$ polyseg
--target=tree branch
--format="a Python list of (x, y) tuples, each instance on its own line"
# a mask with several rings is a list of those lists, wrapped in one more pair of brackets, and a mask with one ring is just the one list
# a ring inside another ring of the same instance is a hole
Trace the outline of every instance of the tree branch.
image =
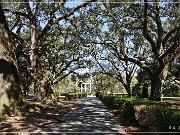
[(58, 74), (62, 74), (66, 69), (67, 71), (68, 66), (69, 68), (70, 66), (73, 62), (78, 61), (80, 57), (79, 57), (75, 59), (73, 59), (70, 61), (68, 63), (62, 70), (61, 68), (61, 72)]
[[(76, 7), (69, 12), (69, 13), (62, 16), (56, 19), (58, 22), (64, 19), (66, 19), (72, 15), (77, 11), (83, 7), (85, 7), (89, 4), (88, 3), (97, 1), (95, 0), (91, 0), (89, 1), (88, 1)], [(46, 25), (39, 36), (38, 35), (38, 40), (42, 39), (47, 33), (51, 28), (53, 24), (53, 19), (51, 18)]]
[(8, 33), (9, 35), (10, 33), (10, 31), (7, 23), (6, 18), (4, 14), (4, 11), (3, 11), (1, 3), (0, 4), (0, 22), (4, 27)]
[(10, 10), (11, 9), (2, 9), (5, 11), (13, 13), (13, 14), (22, 16), (27, 18), (30, 19), (28, 14), (22, 12), (16, 11), (15, 12)]
[(180, 29), (180, 25), (179, 27), (175, 27), (167, 33), (163, 39), (162, 44), (164, 47), (165, 45), (172, 34)]
[(148, 5), (147, 0), (144, 0), (144, 4), (145, 6), (144, 11), (144, 15), (143, 30), (143, 34), (146, 40), (150, 43), (152, 50), (152, 51), (155, 55), (157, 58), (158, 54), (155, 46), (155, 43), (151, 37), (150, 36), (147, 29), (147, 22), (148, 24), (147, 19), (147, 10), (148, 6), (147, 3)]
[(158, 60), (160, 60), (167, 56), (168, 55), (172, 53), (174, 53), (174, 52), (177, 48), (177, 53), (179, 53), (180, 49), (179, 51), (180, 45), (180, 37), (179, 39), (180, 35), (180, 26), (177, 30), (177, 32), (175, 36), (175, 37), (174, 41), (175, 39), (174, 43), (168, 50), (158, 57)]
[(68, 76), (72, 73), (74, 72), (72, 71), (70, 71), (70, 72), (66, 74), (54, 81), (52, 81), (51, 80), (50, 85), (55, 85), (56, 84)]
[(26, 10), (27, 10), (30, 21), (31, 21), (31, 20), (34, 16), (32, 12), (30, 7), (29, 2), (30, 1), (26, 0), (25, 1)]
[(156, 21), (155, 21), (157, 25), (158, 36), (157, 39), (157, 47), (156, 47), (158, 51), (160, 54), (159, 50), (162, 50), (160, 49), (162, 45), (162, 41), (163, 31), (162, 25), (160, 17), (160, 2), (161, 1), (157, 0), (156, 7), (156, 14), (155, 15)]

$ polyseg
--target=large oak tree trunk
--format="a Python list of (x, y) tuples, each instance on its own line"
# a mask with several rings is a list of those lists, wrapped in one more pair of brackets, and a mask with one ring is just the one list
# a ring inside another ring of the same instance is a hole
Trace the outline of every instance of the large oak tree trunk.
[(154, 74), (151, 74), (151, 88), (150, 99), (153, 100), (159, 101), (161, 100), (162, 90), (163, 84), (165, 79), (166, 79), (168, 72), (170, 68), (170, 65), (173, 63), (171, 62), (172, 63), (168, 63), (165, 65), (161, 65)]
[(42, 96), (40, 81), (41, 77), (40, 79), (40, 71), (38, 61), (39, 58), (38, 53), (39, 53), (38, 50), (37, 29), (37, 20), (36, 16), (33, 12), (28, 1), (26, 1), (26, 9), (29, 16), (30, 26), (30, 34), (31, 40), (30, 49), (29, 56), (30, 54), (31, 72), (31, 76), (33, 77), (34, 81), (34, 88), (36, 95), (34, 95), (38, 98), (37, 99), (41, 100)]
[(151, 100), (160, 101), (161, 100), (161, 96), (160, 92), (162, 87), (162, 81), (159, 76), (152, 76), (151, 79), (151, 89), (150, 98)]
[(34, 79), (34, 81), (35, 87), (34, 87), (36, 94), (37, 99), (40, 100), (42, 99), (42, 87), (41, 85), (39, 75), (40, 77), (40, 73), (39, 73), (40, 71), (38, 63), (38, 57), (39, 59), (38, 52), (37, 37), (37, 30), (36, 21), (35, 17), (32, 17), (30, 23), (31, 21), (31, 30), (30, 35), (31, 33), (31, 49), (30, 54), (31, 70), (31, 75)]
[(144, 98), (148, 98), (148, 84), (145, 82), (144, 82), (142, 90), (142, 94), (141, 97)]
[(18, 75), (18, 71), (17, 69), (14, 55), (9, 50), (13, 49), (12, 48), (12, 45), (10, 41), (9, 34), (8, 35), (6, 20), (0, 3), (0, 114), (5, 113), (9, 113), (9, 111), (13, 111), (15, 110), (17, 101), (19, 101), (21, 92), (18, 86), (19, 79)]

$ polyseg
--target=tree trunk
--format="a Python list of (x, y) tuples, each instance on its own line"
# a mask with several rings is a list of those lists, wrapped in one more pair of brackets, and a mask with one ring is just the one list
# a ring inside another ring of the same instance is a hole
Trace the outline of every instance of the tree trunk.
[(38, 52), (37, 37), (36, 22), (35, 17), (32, 17), (31, 24), (31, 32), (30, 30), (31, 36), (31, 49), (30, 54), (31, 70), (31, 75), (34, 79), (35, 86), (34, 88), (36, 93), (35, 97), (36, 96), (38, 100), (41, 100), (42, 98), (42, 94), (39, 75), (38, 62)]
[(171, 62), (164, 64), (159, 66), (159, 67), (156, 72), (150, 75), (151, 77), (151, 90), (150, 99), (153, 100), (160, 101), (161, 99), (162, 90), (163, 84), (167, 76), (168, 72), (170, 68), (170, 65), (173, 63)]
[(120, 73), (117, 75), (119, 77), (117, 78), (121, 84), (122, 84), (126, 91), (128, 95), (128, 97), (131, 97), (132, 96), (131, 87), (131, 77), (130, 76), (126, 74), (126, 83), (123, 79), (123, 78)]
[(128, 94), (128, 97), (131, 97), (132, 96), (131, 91), (129, 88), (128, 90), (126, 90)]
[(15, 112), (16, 107), (16, 103), (21, 100), (20, 99), (21, 92), (18, 86), (19, 79), (18, 75), (18, 71), (16, 66), (15, 57), (13, 54), (14, 53), (9, 52), (9, 50), (12, 50), (12, 44), (10, 41), (10, 40), (7, 29), (7, 25), (5, 17), (0, 3), (0, 115), (3, 113), (11, 113), (12, 111)]
[(125, 88), (128, 94), (128, 97), (131, 97), (132, 96), (131, 85), (131, 76), (127, 74), (126, 75), (126, 87)]
[(127, 84), (123, 84), (124, 87), (128, 95), (128, 97), (131, 97), (132, 96), (131, 91), (130, 83), (127, 82)]
[(148, 98), (148, 84), (145, 82), (143, 85), (142, 92), (142, 96), (140, 97), (144, 98)]
[(162, 86), (162, 81), (158, 75), (152, 75), (151, 80), (151, 87), (150, 100), (159, 101), (161, 100), (161, 92), (160, 94)]

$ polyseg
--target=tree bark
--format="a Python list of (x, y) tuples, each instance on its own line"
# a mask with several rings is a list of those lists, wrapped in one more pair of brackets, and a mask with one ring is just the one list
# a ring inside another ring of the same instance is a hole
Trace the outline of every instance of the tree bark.
[(40, 81), (39, 75), (38, 58), (38, 50), (37, 52), (38, 48), (36, 34), (36, 25), (35, 23), (37, 22), (33, 21), (30, 23), (32, 23), (31, 26), (31, 50), (30, 54), (31, 70), (31, 74), (34, 79), (35, 84), (35, 88), (34, 88), (36, 92), (36, 95), (39, 101), (40, 99), (41, 101), (42, 95)]
[(129, 88), (127, 89), (126, 90), (127, 94), (128, 92), (128, 97), (131, 97), (132, 96), (131, 91), (131, 89)]
[(16, 60), (15, 61), (15, 57), (12, 52), (8, 51), (13, 49), (11, 48), (13, 47), (9, 36), (8, 29), (5, 16), (1, 6), (1, 3), (0, 5), (0, 116), (3, 112), (4, 113), (10, 114), (13, 110), (13, 114), (15, 112), (16, 106), (18, 102), (20, 99), (21, 92), (18, 85), (19, 79)]
[(27, 2), (26, 5), (26, 9), (28, 13), (30, 21), (30, 33), (31, 39), (30, 52), (29, 56), (30, 54), (31, 72), (31, 76), (32, 76), (34, 80), (34, 85), (35, 83), (34, 88), (36, 93), (35, 97), (36, 96), (38, 100), (41, 100), (42, 96), (42, 94), (41, 89), (42, 91), (40, 80), (40, 71), (38, 63), (39, 55), (38, 57), (38, 53), (39, 47), (38, 49), (37, 30), (37, 23), (36, 16), (32, 11), (30, 7), (30, 5), (28, 1), (25, 2)]
[(148, 84), (145, 82), (143, 85), (142, 92), (142, 96), (140, 97), (144, 98), (148, 98)]
[(153, 75), (151, 78), (151, 87), (150, 100), (159, 101), (161, 100), (161, 96), (160, 92), (162, 87), (162, 81), (159, 76)]
[(132, 96), (131, 89), (131, 80), (127, 80), (126, 78), (126, 87), (125, 87), (127, 94), (128, 92), (128, 97), (131, 97)]
[(160, 101), (161, 99), (162, 89), (165, 78), (166, 80), (167, 74), (168, 72), (170, 67), (169, 64), (169, 63), (165, 65), (160, 65), (156, 72), (150, 75), (151, 77), (151, 91), (150, 98), (151, 100), (155, 100)]

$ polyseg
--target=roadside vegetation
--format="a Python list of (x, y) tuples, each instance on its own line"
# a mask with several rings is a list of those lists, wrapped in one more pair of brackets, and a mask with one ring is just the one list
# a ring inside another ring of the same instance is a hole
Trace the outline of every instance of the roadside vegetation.
[(179, 126), (180, 124), (180, 120), (179, 122), (180, 116), (180, 101), (176, 99), (176, 102), (171, 102), (172, 98), (169, 102), (169, 100), (165, 101), (151, 101), (147, 99), (138, 98), (118, 97), (120, 96), (110, 95), (106, 95), (100, 94), (99, 96), (100, 100), (112, 110), (118, 110), (118, 115), (127, 119), (133, 123), (137, 123), (142, 126), (141, 128), (147, 129), (143, 131), (162, 132), (179, 132), (180, 128)]

